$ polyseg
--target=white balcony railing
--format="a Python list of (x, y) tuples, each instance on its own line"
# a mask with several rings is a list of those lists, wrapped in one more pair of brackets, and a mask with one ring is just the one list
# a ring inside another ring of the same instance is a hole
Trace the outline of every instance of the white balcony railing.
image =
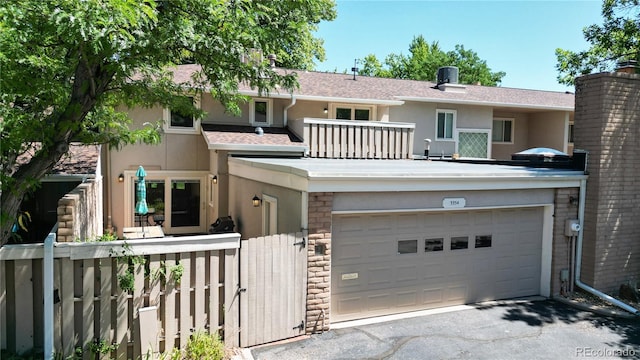
[(303, 138), (304, 143), (309, 147), (310, 157), (320, 158), (384, 159), (412, 159), (415, 124), (411, 123), (322, 119), (310, 118), (291, 120), (288, 127), (299, 136)]

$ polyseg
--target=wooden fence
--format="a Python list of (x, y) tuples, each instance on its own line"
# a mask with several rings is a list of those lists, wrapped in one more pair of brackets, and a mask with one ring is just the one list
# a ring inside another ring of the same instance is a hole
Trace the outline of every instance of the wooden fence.
[[(56, 243), (54, 249), (54, 351), (68, 357), (78, 347), (85, 349), (83, 358), (94, 358), (89, 349), (91, 343), (102, 342), (115, 345), (110, 353), (101, 355), (105, 359), (137, 358), (150, 352), (162, 352), (173, 347), (184, 347), (192, 332), (200, 330), (221, 333), (227, 345), (237, 345), (239, 336), (238, 265), (239, 234), (209, 235), (154, 239), (88, 243)], [(43, 270), (43, 244), (7, 245), (0, 249), (0, 347), (18, 353), (40, 349), (43, 345)]]

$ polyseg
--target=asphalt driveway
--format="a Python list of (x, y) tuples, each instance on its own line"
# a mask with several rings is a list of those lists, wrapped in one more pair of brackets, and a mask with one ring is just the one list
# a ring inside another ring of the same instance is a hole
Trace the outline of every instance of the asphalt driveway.
[(525, 359), (622, 358), (640, 359), (640, 320), (612, 318), (580, 310), (552, 300), (528, 301), (498, 302), (473, 306), (469, 309), (334, 330), (300, 340), (258, 347), (249, 350), (254, 359), (292, 360), (313, 359)]

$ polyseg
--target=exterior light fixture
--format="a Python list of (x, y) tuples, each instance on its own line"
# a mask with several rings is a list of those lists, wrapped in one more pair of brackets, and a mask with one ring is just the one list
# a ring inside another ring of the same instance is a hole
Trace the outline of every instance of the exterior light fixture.
[(423, 140), (425, 141), (425, 144), (424, 156), (428, 161), (429, 157), (430, 145), (432, 140), (428, 138)]
[(261, 199), (255, 195), (254, 196), (252, 199), (252, 202), (254, 207), (259, 207), (261, 203)]
[(328, 109), (325, 107), (323, 110), (324, 114), (327, 114), (328, 113)]
[(124, 176), (121, 172), (121, 174), (119, 174), (118, 178), (118, 182), (122, 183), (123, 181), (124, 183)]
[(217, 184), (218, 183), (218, 179), (217, 175), (214, 175), (213, 179), (212, 177), (212, 182), (213, 184)]

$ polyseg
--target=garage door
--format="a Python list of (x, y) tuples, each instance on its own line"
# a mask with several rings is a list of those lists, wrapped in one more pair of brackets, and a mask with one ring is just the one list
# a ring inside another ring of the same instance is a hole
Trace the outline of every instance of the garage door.
[(334, 215), (332, 238), (332, 321), (339, 321), (490, 300), (535, 295), (540, 293), (543, 208), (523, 208), (494, 210), (377, 214)]

